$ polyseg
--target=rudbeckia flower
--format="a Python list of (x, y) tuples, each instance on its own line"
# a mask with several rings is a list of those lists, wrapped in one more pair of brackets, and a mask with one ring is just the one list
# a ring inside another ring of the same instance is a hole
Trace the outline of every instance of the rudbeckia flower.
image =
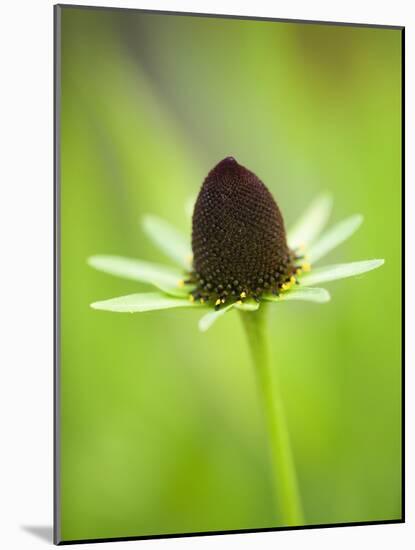
[(199, 308), (207, 311), (199, 321), (199, 329), (204, 332), (221, 316), (235, 309), (240, 311), (257, 376), (261, 399), (268, 432), (271, 468), (273, 475), (273, 491), (278, 502), (276, 512), (279, 516), (279, 525), (292, 526), (305, 525), (300, 494), (288, 430), (284, 416), (284, 408), (275, 375), (275, 364), (271, 362), (265, 331), (265, 315), (268, 306), (291, 300), (320, 303), (329, 302), (330, 296), (327, 290), (316, 285), (362, 274), (383, 265), (383, 260), (377, 259), (315, 267), (323, 257), (351, 236), (363, 222), (362, 215), (353, 215), (322, 233), (330, 214), (331, 200), (327, 195), (317, 198), (293, 228), (286, 234), (283, 218), (277, 204), (269, 191), (256, 175), (241, 165), (232, 157), (227, 157), (211, 170), (204, 181), (193, 209), (191, 247), (187, 238), (168, 223), (152, 215), (143, 219), (143, 229), (158, 247), (178, 265), (176, 269), (135, 259), (112, 256), (92, 256), (88, 261), (91, 266), (103, 272), (155, 286), (156, 291), (118, 297), (90, 304), (93, 309), (117, 312), (141, 312), (173, 308)]
[(286, 236), (282, 215), (272, 195), (256, 175), (242, 166), (232, 157), (227, 157), (214, 167), (207, 176), (198, 195), (193, 212), (191, 247), (188, 239), (166, 221), (150, 215), (143, 218), (143, 229), (158, 247), (177, 264), (177, 269), (136, 259), (105, 255), (91, 256), (88, 261), (90, 266), (109, 274), (152, 285), (156, 291), (128, 295), (91, 303), (93, 309), (130, 313), (173, 308), (200, 308), (208, 311), (199, 321), (199, 329), (204, 332), (220, 317), (233, 309), (255, 311), (268, 302), (276, 303), (289, 300), (323, 303), (331, 300), (328, 290), (315, 285), (362, 274), (381, 266), (384, 260), (376, 259), (315, 267), (323, 257), (351, 236), (359, 228), (364, 218), (360, 215), (354, 215), (338, 223), (321, 235), (330, 214), (332, 200), (326, 195), (317, 198)]

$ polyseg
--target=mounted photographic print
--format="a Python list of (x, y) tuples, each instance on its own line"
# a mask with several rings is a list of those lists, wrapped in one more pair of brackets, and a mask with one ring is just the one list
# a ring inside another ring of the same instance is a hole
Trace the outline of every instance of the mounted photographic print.
[(402, 357), (403, 28), (60, 5), (55, 12), (55, 544), (395, 522), (403, 522)]

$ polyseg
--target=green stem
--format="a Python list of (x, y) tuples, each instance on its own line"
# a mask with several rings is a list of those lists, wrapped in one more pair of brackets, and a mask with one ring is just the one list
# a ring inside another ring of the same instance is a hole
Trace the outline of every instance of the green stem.
[(272, 375), (268, 345), (266, 335), (266, 305), (262, 303), (260, 308), (254, 312), (240, 311), (245, 328), (255, 369), (257, 374), (259, 389), (268, 431), (274, 489), (275, 495), (278, 499), (281, 518), (284, 524), (288, 526), (303, 525), (303, 515), (296, 474), (291, 448), (288, 428), (286, 423), (283, 404), (276, 378)]

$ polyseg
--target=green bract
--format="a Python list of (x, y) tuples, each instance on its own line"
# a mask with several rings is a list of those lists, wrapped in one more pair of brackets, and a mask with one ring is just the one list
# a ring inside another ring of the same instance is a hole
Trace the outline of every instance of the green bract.
[[(143, 229), (164, 254), (177, 263), (177, 269), (162, 265), (124, 257), (104, 255), (91, 256), (88, 260), (89, 265), (96, 269), (112, 275), (148, 284), (157, 288), (158, 292), (140, 293), (95, 302), (90, 306), (95, 309), (116, 312), (140, 312), (173, 308), (202, 308), (210, 310), (199, 320), (199, 329), (204, 332), (213, 325), (216, 320), (233, 309), (239, 309), (245, 311), (256, 311), (262, 304), (250, 300), (227, 305), (216, 311), (212, 307), (190, 299), (193, 286), (184, 283), (184, 279), (191, 266), (191, 249), (189, 239), (167, 222), (155, 216), (149, 215), (143, 218)], [(322, 233), (330, 215), (332, 202), (330, 196), (322, 195), (315, 200), (296, 224), (288, 233), (288, 243), (292, 249), (304, 255), (306, 262), (313, 264), (313, 269), (305, 270), (296, 277), (298, 283), (283, 291), (279, 296), (265, 294), (262, 299), (267, 302), (301, 301), (323, 303), (330, 301), (330, 293), (322, 288), (315, 288), (314, 285), (359, 275), (381, 266), (385, 260), (378, 259), (331, 265), (314, 268), (314, 264), (347, 239), (359, 228), (363, 220), (361, 215), (351, 216)], [(185, 210), (190, 211), (189, 204)]]

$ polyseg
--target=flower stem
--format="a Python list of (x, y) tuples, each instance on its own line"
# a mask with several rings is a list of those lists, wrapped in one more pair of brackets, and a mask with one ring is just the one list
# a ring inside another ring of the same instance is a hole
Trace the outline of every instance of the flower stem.
[(280, 513), (283, 524), (288, 526), (303, 525), (303, 515), (296, 474), (291, 448), (289, 434), (284, 412), (284, 408), (277, 381), (273, 375), (271, 369), (268, 345), (266, 334), (266, 305), (262, 303), (260, 308), (254, 312), (240, 311), (247, 336), (251, 353), (257, 376), (261, 401), (268, 430), (274, 490), (275, 496), (278, 500)]

